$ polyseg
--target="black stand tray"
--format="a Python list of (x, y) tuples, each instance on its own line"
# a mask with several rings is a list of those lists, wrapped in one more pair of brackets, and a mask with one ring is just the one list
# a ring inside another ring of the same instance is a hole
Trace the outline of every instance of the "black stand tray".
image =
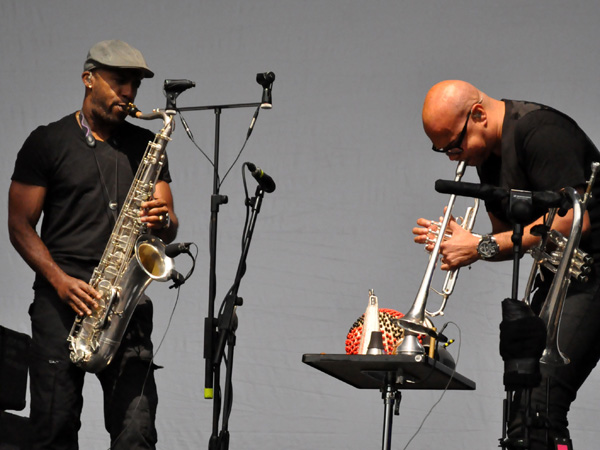
[(360, 389), (381, 389), (390, 384), (399, 389), (426, 390), (439, 390), (443, 389), (456, 390), (475, 390), (475, 382), (454, 371), (449, 367), (427, 356), (419, 355), (359, 355), (337, 354), (304, 354), (301, 361), (325, 373)]

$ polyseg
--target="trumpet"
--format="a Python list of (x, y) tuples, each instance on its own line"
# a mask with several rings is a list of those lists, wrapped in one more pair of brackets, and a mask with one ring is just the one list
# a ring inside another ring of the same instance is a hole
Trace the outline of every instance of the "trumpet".
[[(591, 271), (592, 257), (578, 248), (583, 224), (583, 218), (588, 202), (592, 195), (592, 189), (597, 173), (600, 168), (600, 163), (593, 162), (591, 168), (591, 175), (587, 183), (583, 199), (573, 187), (563, 188), (562, 193), (569, 198), (573, 208), (573, 220), (568, 239), (559, 232), (550, 228), (557, 212), (557, 208), (551, 209), (545, 221), (542, 239), (538, 247), (531, 251), (534, 261), (527, 284), (523, 301), (529, 305), (534, 280), (540, 267), (545, 267), (555, 274), (540, 314), (540, 317), (546, 325), (547, 331), (546, 346), (540, 359), (541, 368), (549, 372), (570, 362), (569, 358), (560, 351), (558, 344), (558, 336), (562, 312), (568, 289), (572, 278), (581, 282), (587, 282), (587, 274)], [(551, 251), (546, 250), (550, 243), (555, 248)]]
[[(430, 287), (431, 290), (442, 298), (440, 306), (437, 310), (432, 312), (426, 309), (425, 310), (426, 316), (430, 317), (434, 317), (445, 314), (444, 312), (448, 298), (453, 292), (458, 275), (460, 269), (454, 269), (447, 272), (444, 282), (440, 290)], [(468, 207), (463, 217), (457, 219), (464, 230), (471, 231), (474, 225), (479, 206), (480, 199), (475, 199), (473, 206)], [(439, 230), (442, 225), (440, 222), (432, 222)], [(435, 243), (436, 239), (428, 239), (428, 243)], [(432, 233), (439, 237), (439, 232)], [(447, 236), (444, 232), (444, 236)]]
[[(397, 320), (398, 325), (405, 330), (405, 335), (403, 340), (396, 350), (397, 354), (405, 354), (410, 355), (425, 354), (425, 350), (417, 338), (418, 334), (425, 334), (437, 340), (437, 334), (428, 318), (443, 315), (449, 297), (452, 293), (458, 276), (459, 269), (448, 271), (442, 287), (439, 291), (431, 287), (434, 273), (439, 257), (441, 243), (446, 236), (446, 231), (451, 218), (456, 197), (453, 193), (450, 198), (441, 223), (433, 223), (438, 226), (438, 231), (434, 233), (437, 237), (433, 240), (434, 246), (430, 254), (428, 264), (419, 289), (412, 306), (405, 316)], [(476, 216), (479, 206), (479, 199), (475, 199), (474, 206), (468, 208), (462, 221), (461, 225), (466, 231), (471, 231), (474, 225)], [(442, 301), (438, 310), (431, 312), (426, 309), (429, 292), (430, 290), (441, 296)], [(460, 181), (464, 174), (466, 163), (462, 161), (457, 165), (454, 181)]]

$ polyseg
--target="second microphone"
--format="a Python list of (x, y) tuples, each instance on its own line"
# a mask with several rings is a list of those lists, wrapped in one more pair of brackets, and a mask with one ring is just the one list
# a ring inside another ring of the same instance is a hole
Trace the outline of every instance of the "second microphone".
[(267, 193), (272, 193), (276, 189), (276, 185), (272, 177), (268, 175), (261, 169), (255, 166), (253, 163), (247, 162), (246, 165), (254, 178), (258, 183), (261, 188)]

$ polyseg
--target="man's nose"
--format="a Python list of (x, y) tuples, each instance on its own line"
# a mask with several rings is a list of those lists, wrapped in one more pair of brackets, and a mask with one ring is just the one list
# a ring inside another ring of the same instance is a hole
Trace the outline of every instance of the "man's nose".
[(130, 101), (132, 101), (135, 99), (137, 92), (137, 87), (132, 83), (127, 83), (121, 86), (121, 96), (125, 98)]

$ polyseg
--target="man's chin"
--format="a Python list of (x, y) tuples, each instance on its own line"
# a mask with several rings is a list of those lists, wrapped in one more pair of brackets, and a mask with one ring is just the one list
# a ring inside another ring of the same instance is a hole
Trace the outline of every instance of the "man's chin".
[(126, 118), (128, 116), (127, 111), (117, 106), (118, 107), (113, 107), (110, 114), (107, 115), (107, 120), (112, 123), (117, 124), (123, 122)]

